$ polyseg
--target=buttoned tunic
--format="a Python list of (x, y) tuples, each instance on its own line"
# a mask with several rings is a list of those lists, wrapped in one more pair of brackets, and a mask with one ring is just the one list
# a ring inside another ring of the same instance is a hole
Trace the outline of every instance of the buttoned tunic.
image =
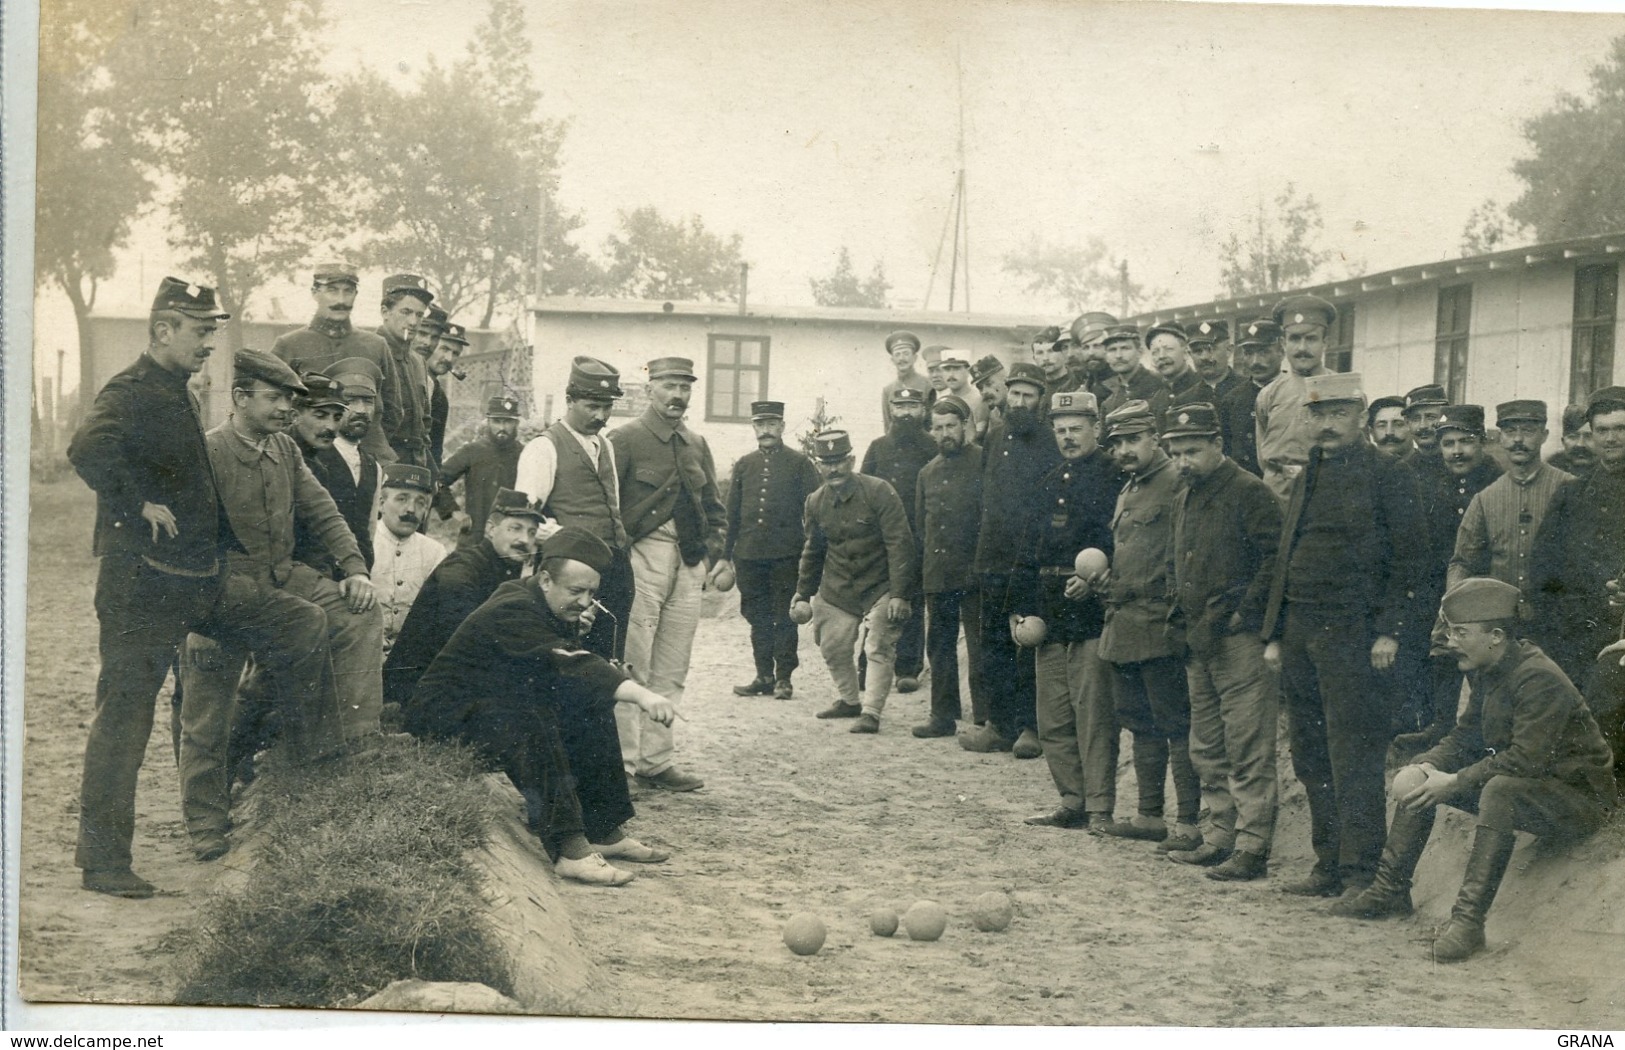
[(808, 496), (822, 484), (815, 467), (807, 456), (782, 444), (769, 451), (757, 450), (740, 457), (732, 469), (727, 504), (726, 559), (767, 560), (798, 557), (804, 541), (801, 517)]
[(1100, 646), (1101, 657), (1113, 663), (1127, 664), (1173, 655), (1166, 628), (1173, 597), (1172, 555), (1174, 502), (1179, 490), (1179, 478), (1168, 457), (1159, 451), (1150, 468), (1129, 478), (1117, 500), (1112, 526), (1114, 545), (1109, 588), (1105, 598), (1106, 616)]
[(372, 540), (374, 555), (372, 576), (383, 619), (383, 641), (385, 655), (390, 652), (409, 612), (429, 576), (446, 556), (446, 548), (439, 541), (424, 534), (415, 532), (401, 540), (380, 520), (376, 524)]
[(916, 589), (917, 575), (915, 545), (901, 500), (886, 481), (865, 475), (852, 474), (848, 484), (837, 490), (826, 484), (809, 496), (804, 511), (805, 540), (799, 570), (797, 593), (808, 598), (817, 593), (824, 602), (861, 619), (882, 595), (911, 601)]
[(1019, 544), (1026, 535), (1030, 516), (1033, 512), (1031, 497), (1043, 477), (1062, 460), (1052, 436), (1042, 424), (1029, 433), (1019, 434), (1011, 430), (1007, 420), (991, 426), (984, 452), (982, 518), (977, 544), (975, 570), (983, 574), (1007, 574), (1014, 570), (1019, 559)]
[(1125, 477), (1105, 451), (1099, 448), (1076, 460), (1065, 460), (1044, 477), (1032, 500), (1037, 508), (1030, 520), (1028, 537), (1021, 545), (1022, 562), (1013, 587), (1019, 612), (1041, 616), (1047, 625), (1046, 643), (1081, 642), (1100, 637), (1106, 613), (1100, 597), (1092, 592), (1077, 601), (1065, 597), (1066, 581), (1072, 576), (1076, 554), (1085, 548), (1098, 548), (1110, 558), (1114, 554), (1113, 517)]
[(651, 406), (639, 419), (609, 433), (619, 483), (622, 520), (630, 541), (634, 543), (672, 522), (685, 565), (694, 565), (706, 557), (719, 558), (725, 542), (726, 511), (717, 495), (715, 464), (707, 441), (680, 422), (673, 426)]
[(951, 455), (939, 454), (920, 471), (915, 490), (917, 533), (921, 550), (922, 591), (927, 594), (970, 590), (975, 584), (973, 567), (982, 513), (983, 449), (972, 443)]
[(1523, 596), (1519, 608), (1525, 618), (1532, 616), (1534, 542), (1555, 493), (1574, 476), (1546, 463), (1538, 463), (1533, 474), (1521, 480), (1509, 471), (1473, 497), (1461, 521), (1448, 570), (1447, 587), (1452, 587), (1468, 577), (1489, 576), (1518, 587)]
[(483, 433), (462, 446), (445, 460), (438, 484), (447, 489), (460, 479), (464, 482), (464, 508), (472, 521), (465, 546), (476, 542), (483, 532), (498, 490), (502, 488), (516, 488), (521, 448), (516, 439), (500, 444)]
[[(284, 333), (273, 342), (272, 352), (300, 374), (312, 371), (328, 374), (333, 364), (348, 357), (362, 357), (377, 365), (387, 386), (395, 369), (386, 341), (375, 333), (355, 329), (347, 320), (338, 322), (316, 319), (308, 326)], [(362, 439), (361, 445), (382, 463), (395, 462), (397, 456), (390, 443), (391, 436), (382, 422), (382, 404), (374, 414), (372, 424)]]
[[(1212, 654), (1226, 635), (1245, 632), (1256, 635), (1260, 629), (1280, 541), (1281, 507), (1266, 485), (1227, 457), (1209, 476), (1195, 479), (1180, 491), (1174, 507), (1174, 577), (1177, 602), (1187, 644), (1200, 655)], [(1240, 614), (1239, 630), (1231, 631), (1229, 624), (1234, 615)]]

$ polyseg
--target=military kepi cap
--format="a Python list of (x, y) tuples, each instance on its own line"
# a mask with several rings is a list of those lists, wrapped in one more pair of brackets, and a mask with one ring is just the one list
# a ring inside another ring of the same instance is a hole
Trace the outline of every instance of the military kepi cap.
[(916, 352), (920, 351), (921, 343), (918, 336), (911, 332), (903, 330), (893, 332), (886, 336), (884, 345), (888, 354), (898, 346), (905, 346)]
[(333, 407), (344, 408), (346, 403), (343, 397), (343, 385), (325, 374), (317, 372), (307, 372), (301, 378), (307, 392), (296, 399), (296, 407), (307, 409), (322, 407)]
[(365, 395), (377, 398), (383, 375), (377, 364), (364, 357), (356, 356), (337, 361), (328, 367), (327, 374), (333, 379), (341, 384), (346, 395)]
[(485, 414), (486, 418), (509, 419), (518, 419), (520, 415), (518, 399), (510, 395), (500, 395), (489, 398), (485, 408)]
[(438, 338), (442, 341), (459, 344), (466, 347), (470, 345), (465, 326), (448, 320), (439, 329)]
[(1328, 301), (1317, 296), (1304, 294), (1287, 297), (1277, 304), (1273, 312), (1273, 320), (1283, 328), (1297, 324), (1318, 324), (1328, 328), (1336, 321), (1337, 315), (1336, 307)]
[(1025, 383), (1036, 387), (1041, 395), (1047, 391), (1047, 383), (1042, 368), (1035, 364), (1024, 362), (1019, 362), (1010, 367), (1006, 380), (1007, 386), (1019, 383)]
[(195, 319), (227, 319), (232, 315), (219, 309), (214, 288), (186, 282), (174, 277), (164, 277), (152, 303), (151, 312), (168, 311), (178, 312)]
[(849, 433), (843, 430), (827, 430), (818, 433), (813, 440), (815, 458), (826, 463), (839, 462), (852, 454), (852, 445)]
[(1423, 407), (1441, 407), (1449, 404), (1448, 398), (1442, 385), (1430, 384), (1414, 388), (1405, 394), (1405, 408), (1407, 413), (1416, 408)]
[(289, 365), (273, 355), (253, 349), (246, 348), (236, 351), (234, 357), (234, 386), (245, 380), (259, 380), (300, 395), (307, 393), (307, 389), (299, 377)]
[(1239, 346), (1245, 348), (1271, 345), (1279, 341), (1282, 333), (1280, 325), (1272, 320), (1260, 318), (1241, 327)]
[(1576, 433), (1589, 422), (1586, 404), (1570, 404), (1563, 409), (1561, 420), (1562, 431), (1564, 435), (1571, 435)]
[(1132, 323), (1116, 323), (1106, 326), (1101, 338), (1104, 344), (1126, 339), (1139, 340), (1141, 331)]
[(1070, 415), (1086, 416), (1098, 419), (1099, 411), (1097, 396), (1091, 392), (1081, 391), (1059, 392), (1052, 395), (1049, 414), (1051, 418)]
[(1107, 328), (1118, 323), (1118, 319), (1111, 314), (1095, 311), (1083, 313), (1070, 324), (1070, 332), (1074, 340), (1085, 345), (1095, 342), (1105, 335)]
[(1586, 410), (1586, 417), (1588, 421), (1592, 419), (1601, 412), (1610, 412), (1625, 409), (1625, 387), (1617, 386), (1611, 386), (1602, 388), (1592, 393), (1588, 399)]
[(409, 294), (423, 302), (426, 306), (433, 301), (434, 295), (427, 287), (425, 279), (421, 275), (413, 274), (395, 274), (385, 278), (382, 283), (383, 296), (388, 296), (397, 292)]
[(1485, 577), (1475, 577), (1463, 580), (1447, 591), (1441, 603), (1441, 615), (1450, 624), (1477, 623), (1516, 619), (1521, 594), (1518, 588), (1501, 580)]
[(503, 487), (497, 490), (489, 513), (490, 518), (495, 516), (527, 518), (540, 523), (545, 517), (541, 509), (533, 503), (525, 492)]
[(572, 361), (566, 392), (572, 397), (614, 399), (622, 396), (618, 371), (606, 362), (587, 356), (577, 356)]
[(357, 271), (354, 267), (344, 263), (335, 261), (322, 264), (317, 267), (313, 274), (313, 284), (320, 286), (332, 284), (345, 283), (355, 285), (359, 283)]
[(1181, 343), (1189, 344), (1190, 338), (1185, 328), (1177, 322), (1167, 322), (1151, 326), (1145, 333), (1145, 340), (1148, 345), (1156, 335), (1167, 334), (1176, 337)]
[(1107, 414), (1104, 423), (1104, 436), (1108, 439), (1120, 436), (1131, 436), (1155, 431), (1157, 424), (1154, 412), (1148, 402), (1142, 399), (1134, 399), (1126, 402)]
[(944, 415), (953, 414), (962, 421), (970, 421), (972, 414), (971, 409), (965, 400), (953, 394), (943, 394), (933, 404), (931, 410), (933, 414)]
[(384, 487), (411, 489), (428, 493), (434, 493), (433, 475), (427, 467), (397, 461), (384, 466)]
[(697, 382), (698, 378), (694, 369), (694, 362), (690, 359), (675, 356), (654, 359), (647, 364), (647, 372), (650, 379), (669, 378), (685, 379), (691, 382)]
[(751, 420), (776, 419), (783, 419), (785, 415), (785, 403), (777, 401), (756, 401), (751, 403)]
[(582, 563), (595, 570), (601, 575), (608, 571), (613, 561), (613, 553), (606, 543), (592, 532), (580, 526), (566, 526), (543, 541), (540, 551), (543, 560), (562, 558)]
[(892, 405), (902, 404), (922, 404), (924, 400), (924, 393), (917, 389), (905, 386), (901, 386), (892, 391), (889, 400)]
[(1211, 344), (1229, 341), (1229, 330), (1227, 322), (1221, 319), (1201, 321), (1190, 330), (1189, 337), (1189, 343), (1193, 345), (1200, 344)]
[(1467, 404), (1446, 406), (1437, 425), (1437, 430), (1457, 429), (1483, 437), (1485, 433), (1485, 412), (1482, 406)]
[(990, 354), (979, 359), (972, 367), (970, 377), (973, 385), (979, 386), (988, 379), (1003, 371), (1005, 366), (999, 358)]
[(924, 348), (920, 353), (927, 365), (929, 370), (939, 368), (942, 362), (944, 353), (950, 348), (940, 345), (933, 345)]
[(1305, 405), (1344, 402), (1365, 402), (1363, 382), (1360, 373), (1329, 373), (1305, 378)]
[(1502, 403), (1496, 406), (1497, 426), (1503, 426), (1511, 422), (1534, 422), (1544, 426), (1548, 420), (1548, 406), (1544, 401), (1532, 399), (1522, 399)]
[(1172, 407), (1164, 412), (1161, 435), (1163, 439), (1181, 436), (1214, 436), (1221, 433), (1218, 412), (1212, 404), (1199, 402)]
[(437, 333), (444, 330), (449, 320), (448, 312), (430, 303), (423, 318), (419, 320), (416, 327), (419, 331)]

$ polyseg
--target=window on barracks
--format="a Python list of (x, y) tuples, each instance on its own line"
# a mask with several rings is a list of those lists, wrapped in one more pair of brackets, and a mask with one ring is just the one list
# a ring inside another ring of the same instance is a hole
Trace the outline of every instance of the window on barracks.
[(1462, 285), (1439, 290), (1435, 352), (1435, 382), (1444, 387), (1451, 404), (1460, 404), (1464, 400), (1468, 353), (1472, 292), (1471, 285)]
[(1328, 348), (1324, 360), (1325, 367), (1330, 371), (1344, 373), (1352, 371), (1353, 365), (1355, 318), (1355, 303), (1350, 303), (1337, 304), (1338, 317), (1328, 334)]
[(711, 335), (709, 339), (709, 350), (706, 393), (707, 421), (749, 422), (751, 402), (765, 398), (767, 389), (767, 366), (770, 340), (766, 337)]
[(1617, 264), (1582, 266), (1576, 269), (1571, 354), (1571, 403), (1584, 402), (1593, 390), (1612, 384), (1613, 379), (1614, 349), (1619, 277)]

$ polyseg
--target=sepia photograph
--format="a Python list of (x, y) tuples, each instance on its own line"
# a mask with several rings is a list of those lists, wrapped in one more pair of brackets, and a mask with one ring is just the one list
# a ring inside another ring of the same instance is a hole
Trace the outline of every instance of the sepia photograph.
[[(1625, 13), (1122, 0), (38, 0), (37, 71), (22, 78), (35, 133), (5, 129), (9, 221), (32, 210), (31, 285), (7, 272), (8, 678), (5, 709), (15, 952), (9, 1027), (134, 1027), (125, 1011), (52, 1015), (53, 1006), (304, 1008), (322, 1025), (452, 1016), (1179, 1030), (1223, 1040), (1249, 1029), (1625, 1030), (1625, 429), (1620, 261), (1625, 257)], [(198, 1028), (290, 1025), (291, 1011), (190, 1012)]]

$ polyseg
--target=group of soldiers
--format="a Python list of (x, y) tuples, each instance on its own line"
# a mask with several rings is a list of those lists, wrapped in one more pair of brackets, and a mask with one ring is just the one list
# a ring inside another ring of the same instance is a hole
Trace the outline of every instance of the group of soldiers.
[[(805, 528), (785, 626), (793, 542), (780, 546), (775, 566), (737, 567), (758, 676), (735, 693), (788, 695), (795, 622), (812, 622), (838, 697), (818, 718), (853, 718), (852, 733), (878, 733), (889, 691), (916, 687), (922, 666), (904, 639), (923, 628), (932, 689), (929, 713), (914, 737), (955, 737), (965, 750), (1046, 759), (1060, 804), (1026, 823), (1142, 840), (1219, 882), (1264, 878), (1278, 813), (1277, 726), (1284, 709), (1294, 771), (1308, 794), (1314, 867), (1285, 892), (1334, 899), (1334, 914), (1367, 918), (1411, 914), (1410, 881), (1441, 802), (1478, 815), (1473, 849), (1452, 918), (1429, 947), (1437, 961), (1461, 960), (1482, 948), (1484, 923), (1519, 830), (1566, 841), (1594, 832), (1613, 810), (1625, 686), (1619, 581), (1625, 556), (1625, 387), (1605, 387), (1562, 412), (1562, 452), (1543, 462), (1549, 408), (1535, 400), (1496, 405), (1493, 436), (1483, 406), (1452, 403), (1436, 384), (1370, 400), (1358, 374), (1331, 372), (1323, 363), (1337, 308), (1316, 296), (1290, 296), (1231, 339), (1225, 320), (1139, 327), (1096, 312), (1037, 334), (1029, 362), (970, 361), (899, 331), (884, 343), (898, 376), (882, 390), (888, 431), (868, 449), (860, 474), (846, 432), (817, 433), (810, 451), (823, 485), (806, 498), (783, 479), (803, 473), (787, 462), (758, 487), (763, 452), (742, 459), (733, 480), (761, 527)], [(1136, 812), (1115, 817), (1121, 731), (1131, 737)], [(970, 725), (965, 721), (957, 650), (962, 631), (969, 661)], [(1395, 818), (1386, 820), (1385, 773), (1394, 764)], [(867, 660), (867, 686), (854, 669), (854, 648)], [(758, 405), (769, 421), (783, 406)]]
[[(591, 356), (571, 361), (563, 416), (522, 444), (515, 398), (491, 398), (482, 434), (444, 460), (444, 376), (467, 341), (415, 274), (386, 278), (377, 333), (352, 328), (357, 274), (331, 265), (314, 274), (315, 319), (265, 352), (235, 354), (231, 418), (205, 434), (185, 381), (204, 366), (221, 313), (211, 289), (166, 278), (152, 307), (147, 352), (103, 388), (69, 455), (96, 494), (102, 668), (86, 756), (77, 860), (87, 889), (136, 898), (154, 892), (130, 867), (135, 781), (165, 675), (178, 667), (176, 733), (186, 831), (200, 861), (229, 851), (231, 785), (272, 742), (293, 762), (320, 763), (370, 745), (394, 710), (407, 733), (473, 744), (514, 782), (558, 874), (595, 885), (623, 885), (633, 874), (608, 860), (658, 864), (668, 853), (626, 835), (634, 789), (692, 792), (704, 783), (677, 764), (675, 736), (705, 588), (737, 580), (755, 667), (735, 694), (794, 699), (800, 625), (809, 622), (837, 695), (817, 716), (878, 734), (889, 693), (917, 690), (929, 665), (930, 713), (912, 735), (1047, 762), (1060, 803), (1026, 823), (1157, 842), (1170, 859), (1230, 882), (1264, 877), (1277, 815), (1276, 726), (1284, 709), (1294, 767), (1308, 794), (1315, 867), (1288, 892), (1336, 898), (1340, 915), (1408, 914), (1410, 878), (1440, 802), (1478, 813), (1478, 832), (1456, 912), (1432, 951), (1446, 961), (1475, 952), (1517, 830), (1568, 838), (1590, 833), (1612, 812), (1620, 715), (1619, 581), (1625, 534), (1625, 388), (1607, 387), (1563, 414), (1563, 461), (1542, 462), (1548, 407), (1534, 400), (1499, 404), (1493, 438), (1482, 407), (1451, 404), (1436, 385), (1370, 401), (1359, 376), (1323, 366), (1335, 306), (1312, 296), (1292, 296), (1230, 339), (1224, 321), (1139, 327), (1091, 312), (1030, 342), (1032, 362), (970, 361), (899, 331), (884, 342), (899, 377), (882, 392), (888, 430), (859, 458), (846, 431), (813, 434), (805, 451), (786, 445), (784, 402), (751, 405), (757, 448), (734, 464), (724, 493), (708, 443), (684, 423), (698, 376), (685, 357), (649, 361), (647, 410), (610, 431), (621, 375)], [(423, 533), (431, 510), (449, 517), (460, 478), (471, 525), (452, 553)], [(1136, 812), (1115, 818), (1119, 739), (1131, 733)], [(958, 651), (964, 632), (971, 717), (965, 719)], [(1383, 779), (1396, 761), (1394, 822), (1387, 822)]]

